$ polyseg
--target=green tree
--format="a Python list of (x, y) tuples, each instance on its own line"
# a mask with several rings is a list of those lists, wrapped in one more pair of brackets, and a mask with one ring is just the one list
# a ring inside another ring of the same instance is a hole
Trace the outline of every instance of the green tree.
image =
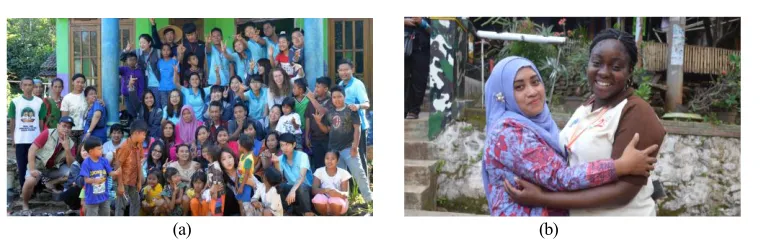
[(7, 58), (8, 80), (17, 80), (24, 76), (37, 77), (40, 71), (40, 66), (55, 49), (55, 34), (56, 30), (54, 18), (17, 18), (13, 19), (9, 18), (7, 21)]

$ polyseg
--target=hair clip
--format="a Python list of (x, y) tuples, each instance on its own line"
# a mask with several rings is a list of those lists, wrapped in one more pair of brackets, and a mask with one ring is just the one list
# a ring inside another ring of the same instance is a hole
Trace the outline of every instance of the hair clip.
[(504, 96), (502, 93), (503, 92), (498, 92), (495, 96), (496, 100), (499, 102), (504, 102), (505, 97)]

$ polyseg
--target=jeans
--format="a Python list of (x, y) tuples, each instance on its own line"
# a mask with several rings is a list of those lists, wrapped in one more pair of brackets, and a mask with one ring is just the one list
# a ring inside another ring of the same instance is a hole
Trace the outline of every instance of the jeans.
[(303, 183), (298, 187), (295, 193), (295, 200), (290, 206), (286, 200), (293, 186), (294, 185), (286, 183), (282, 183), (278, 185), (281, 198), (284, 209), (285, 210), (291, 213), (291, 215), (303, 215), (308, 212), (312, 212), (311, 191), (311, 187)]
[(140, 202), (139, 191), (136, 186), (131, 186), (125, 185), (125, 194), (128, 199), (123, 196), (116, 195), (116, 199), (115, 214), (117, 216), (123, 216), (125, 213), (125, 207), (129, 206), (129, 216), (138, 216), (141, 205)]
[(86, 204), (85, 209), (86, 207), (86, 216), (110, 216), (109, 200), (106, 200), (98, 204)]
[(325, 140), (312, 140), (311, 144), (312, 144), (311, 151), (312, 149), (312, 154), (310, 162), (311, 169), (313, 173), (317, 169), (325, 166), (325, 156), (328, 149), (328, 143), (327, 139)]
[[(16, 153), (17, 169), (18, 170), (17, 175), (20, 184), (20, 188), (23, 188), (25, 181), (25, 174), (21, 174), (27, 172), (28, 164), (28, 152), (32, 144), (16, 144), (15, 149)], [(21, 189), (18, 190), (21, 192)]]
[(366, 155), (367, 145), (367, 130), (362, 130), (361, 133), (360, 137), (359, 150), (359, 155), (362, 165), (363, 171), (364, 171), (366, 175), (369, 175), (369, 171), (367, 165), (367, 159)]
[(361, 167), (361, 161), (359, 156), (355, 157), (351, 157), (351, 147), (345, 149), (340, 152), (340, 157), (338, 167), (349, 171), (352, 175), (352, 177), (357, 184), (359, 189), (363, 196), (363, 199), (367, 202), (372, 202), (372, 193), (369, 187), (369, 181), (366, 173)]

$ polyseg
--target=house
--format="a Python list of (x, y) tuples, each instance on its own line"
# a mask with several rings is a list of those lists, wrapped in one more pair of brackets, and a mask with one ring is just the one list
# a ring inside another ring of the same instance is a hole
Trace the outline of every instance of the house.
[[(275, 24), (277, 32), (285, 31), (289, 35), (294, 28), (302, 28), (305, 33), (305, 61), (305, 72), (310, 87), (314, 89), (315, 79), (322, 76), (328, 76), (332, 79), (337, 79), (337, 63), (343, 59), (349, 59), (355, 63), (355, 76), (363, 81), (368, 89), (370, 99), (372, 99), (372, 19), (287, 18), (282, 19), (272, 18), (187, 18), (183, 19), (167, 18), (156, 18), (156, 24), (159, 29), (167, 25), (174, 25), (180, 27), (185, 23), (192, 22), (196, 24), (199, 37), (202, 41), (213, 28), (221, 28), (226, 46), (232, 46), (234, 32), (244, 23), (253, 22), (261, 27), (264, 21), (271, 21)], [(129, 42), (136, 43), (140, 34), (151, 34), (151, 24), (148, 18), (103, 18), (74, 19), (60, 18), (56, 20), (56, 76), (64, 80), (64, 94), (68, 93), (71, 76), (76, 73), (83, 73), (88, 79), (87, 85), (96, 87), (106, 103), (109, 112), (118, 112), (119, 108), (118, 90), (120, 85), (118, 75), (119, 53)], [(108, 124), (116, 123), (119, 117), (115, 114), (109, 114)]]

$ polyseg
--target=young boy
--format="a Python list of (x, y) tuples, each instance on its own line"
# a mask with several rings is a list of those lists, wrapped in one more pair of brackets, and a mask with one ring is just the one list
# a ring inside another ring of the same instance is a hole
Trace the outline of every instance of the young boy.
[[(328, 92), (331, 84), (331, 79), (327, 77), (321, 77), (316, 80), (316, 87), (314, 93), (308, 93), (307, 96), (310, 100), (305, 113), (306, 124), (305, 125), (306, 130), (305, 139), (306, 146), (311, 149), (311, 160), (310, 164), (313, 171), (324, 166), (325, 165), (324, 161), (325, 155), (328, 150), (328, 131), (324, 132), (319, 128), (315, 119), (315, 115), (318, 113), (324, 114), (332, 106)], [(321, 106), (323, 108), (322, 112), (318, 111)]]
[(202, 81), (201, 82), (202, 86), (200, 87), (206, 87), (207, 83), (206, 81), (203, 81), (204, 77), (204, 71), (203, 69), (199, 67), (199, 62), (198, 58), (195, 54), (191, 54), (187, 56), (187, 62), (186, 62), (189, 66), (189, 68), (184, 70), (182, 76), (182, 85), (187, 88), (191, 87), (189, 81), (191, 73), (197, 73)]
[(140, 106), (132, 106), (131, 102), (126, 100), (129, 96), (129, 88), (135, 88), (136, 90), (137, 96), (141, 96), (145, 88), (146, 90), (146, 84), (145, 71), (138, 64), (136, 52), (129, 51), (131, 52), (126, 52), (121, 55), (121, 60), (126, 63), (127, 66), (119, 67), (119, 73), (121, 80), (121, 89), (122, 101), (125, 105), (130, 121), (137, 116), (137, 112)]
[[(305, 94), (307, 93), (307, 85), (306, 80), (302, 79), (296, 79), (294, 83), (292, 90), (294, 96), (295, 102), (295, 106), (294, 111), (299, 114), (300, 120), (301, 123), (305, 123), (305, 112), (310, 102), (308, 98), (305, 98)], [(303, 124), (300, 127), (303, 132), (305, 128), (305, 125)]]
[(253, 216), (257, 215), (254, 210), (251, 203), (252, 199), (252, 193), (256, 187), (257, 189), (261, 183), (254, 178), (254, 166), (256, 166), (259, 159), (251, 154), (254, 143), (252, 138), (247, 135), (241, 135), (238, 140), (239, 148), (241, 154), (240, 161), (238, 165), (238, 172), (239, 176), (238, 181), (238, 187), (236, 195), (236, 198), (239, 202), (241, 209), (242, 216)]
[(329, 149), (335, 149), (340, 151), (340, 159), (338, 167), (347, 170), (351, 172), (366, 202), (372, 202), (372, 193), (369, 187), (369, 181), (365, 172), (363, 169), (359, 155), (360, 129), (360, 117), (357, 112), (351, 110), (345, 102), (345, 93), (343, 89), (337, 86), (331, 89), (332, 100), (334, 107), (324, 115), (319, 113), (315, 115), (318, 125), (323, 132), (329, 132)]
[(114, 160), (118, 162), (119, 166), (120, 175), (117, 180), (117, 186), (118, 184), (115, 209), (117, 217), (124, 215), (124, 208), (130, 204), (129, 216), (137, 216), (140, 209), (140, 204), (139, 192), (142, 188), (142, 182), (144, 178), (142, 168), (142, 164), (145, 160), (143, 145), (142, 144), (146, 137), (147, 133), (147, 124), (141, 120), (136, 120), (131, 124), (130, 137), (116, 151), (114, 155)]
[(102, 156), (102, 146), (100, 140), (96, 137), (90, 137), (85, 140), (84, 145), (85, 151), (87, 151), (89, 156), (84, 160), (81, 168), (80, 175), (85, 178), (85, 207), (87, 216), (110, 216), (109, 200), (108, 191), (109, 187), (106, 181), (106, 177), (114, 174), (108, 160)]

